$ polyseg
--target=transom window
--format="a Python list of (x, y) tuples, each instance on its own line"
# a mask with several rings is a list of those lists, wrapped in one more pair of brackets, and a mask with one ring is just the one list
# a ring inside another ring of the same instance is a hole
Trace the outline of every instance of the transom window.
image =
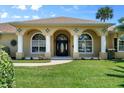
[(119, 51), (124, 51), (124, 35), (123, 35), (119, 37), (119, 48), (118, 46)]
[(32, 38), (32, 53), (38, 53), (45, 52), (46, 48), (46, 40), (44, 36), (42, 34), (38, 33), (39, 34), (35, 34)]
[(57, 37), (57, 40), (67, 40), (67, 37), (65, 35), (61, 34)]
[(78, 50), (79, 48), (79, 52), (86, 53), (92, 53), (93, 49), (92, 51), (92, 39), (90, 35), (88, 34), (82, 34), (79, 38), (78, 40), (79, 44), (78, 48), (79, 46)]

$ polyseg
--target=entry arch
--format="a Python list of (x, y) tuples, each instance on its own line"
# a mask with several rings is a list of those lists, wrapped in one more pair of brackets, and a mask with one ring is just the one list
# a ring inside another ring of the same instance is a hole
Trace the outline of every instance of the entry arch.
[[(65, 55), (62, 54), (62, 56), (68, 56), (72, 56), (72, 38), (70, 37), (72, 37), (69, 31), (64, 29), (58, 29), (60, 30), (56, 30), (53, 35), (53, 47), (52, 45), (53, 49), (52, 47), (53, 55), (53, 56), (57, 56), (57, 49), (59, 45), (59, 48), (63, 46), (64, 46), (64, 48), (68, 50), (66, 51)], [(59, 44), (57, 47), (57, 42)], [(62, 45), (63, 42), (64, 45)], [(62, 49), (63, 51), (63, 48)], [(67, 54), (66, 55), (66, 53), (67, 53)], [(60, 55), (61, 57), (61, 54)]]

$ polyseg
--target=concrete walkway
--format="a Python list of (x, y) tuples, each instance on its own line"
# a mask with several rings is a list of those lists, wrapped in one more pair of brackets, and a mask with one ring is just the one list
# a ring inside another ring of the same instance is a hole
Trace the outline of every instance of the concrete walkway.
[(48, 63), (13, 63), (15, 67), (16, 66), (21, 67), (25, 67), (30, 66), (28, 67), (39, 66), (49, 66), (54, 65), (68, 63), (73, 61), (71, 60), (52, 60)]

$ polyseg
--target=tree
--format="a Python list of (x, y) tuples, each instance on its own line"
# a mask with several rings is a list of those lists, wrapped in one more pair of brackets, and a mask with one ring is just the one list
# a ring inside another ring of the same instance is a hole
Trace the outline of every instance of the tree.
[(116, 26), (115, 31), (124, 31), (124, 17), (122, 17), (118, 20), (119, 24), (119, 25)]
[(107, 7), (103, 7), (99, 9), (98, 10), (96, 14), (96, 19), (100, 19), (101, 22), (105, 22), (105, 21), (113, 18), (113, 9), (109, 8), (111, 7), (105, 6)]
[(124, 23), (124, 17), (122, 17), (117, 21), (122, 24)]

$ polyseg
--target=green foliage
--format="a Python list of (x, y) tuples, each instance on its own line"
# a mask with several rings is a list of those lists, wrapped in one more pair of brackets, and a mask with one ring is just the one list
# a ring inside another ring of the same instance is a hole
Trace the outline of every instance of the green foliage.
[(105, 6), (107, 7), (103, 7), (99, 9), (98, 10), (96, 14), (96, 19), (100, 19), (101, 23), (103, 21), (104, 23), (107, 19), (108, 20), (113, 18), (113, 9), (110, 9), (112, 8)]
[(5, 88), (11, 88), (15, 86), (14, 77), (14, 70), (13, 65), (11, 59), (6, 52), (1, 49), (0, 50), (0, 87)]
[(119, 31), (124, 31), (124, 24), (119, 24), (121, 25), (116, 26), (115, 30), (118, 32)]
[(115, 31), (118, 32), (124, 31), (124, 17), (121, 17), (118, 21), (120, 24), (116, 26)]
[(124, 17), (122, 17), (117, 21), (120, 23), (124, 23)]
[(4, 50), (6, 52), (10, 55), (10, 48), (7, 46), (0, 45), (0, 49)]

